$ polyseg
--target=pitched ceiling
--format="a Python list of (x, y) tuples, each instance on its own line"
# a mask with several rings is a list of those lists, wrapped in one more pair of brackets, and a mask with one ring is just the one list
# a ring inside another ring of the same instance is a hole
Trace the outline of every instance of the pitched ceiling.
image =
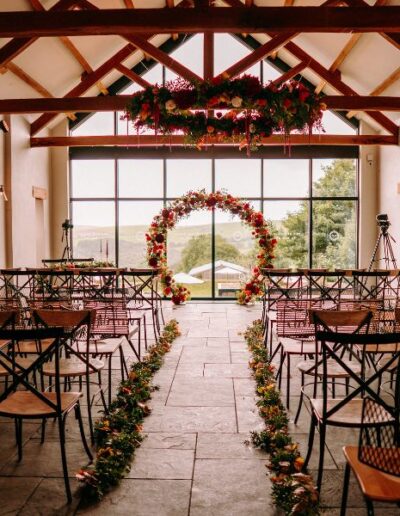
[[(66, 38), (39, 38), (3, 67), (0, 58), (0, 99), (37, 98), (49, 96), (62, 97), (89, 75), (127, 46), (127, 40), (119, 36), (73, 36)], [(329, 69), (348, 86), (360, 95), (381, 94), (392, 96), (400, 96), (400, 49), (381, 35), (374, 33), (363, 34), (356, 36), (349, 34), (321, 34), (311, 33), (298, 35), (291, 41), (327, 69)], [(158, 8), (180, 4), (179, 0), (126, 0), (90, 0), (98, 9), (128, 9), (131, 5), (135, 8)], [(0, 11), (29, 11), (53, 8), (57, 0), (1, 0)], [(106, 89), (124, 74), (113, 67), (96, 82), (82, 93), (83, 96), (97, 96), (100, 92), (107, 93)], [(319, 6), (322, 0), (254, 0), (254, 6), (278, 6), (293, 4), (297, 6)], [(308, 67), (302, 73), (310, 82), (327, 94), (337, 94), (344, 93), (321, 81), (321, 77)], [(142, 51), (131, 49), (122, 61), (126, 67), (132, 68), (145, 57)], [(285, 48), (280, 48), (276, 55), (283, 61), (293, 67), (301, 61), (290, 52), (290, 44)], [(157, 47), (166, 41), (171, 35), (154, 36), (150, 41)], [(398, 111), (383, 114), (399, 126), (400, 118)], [(254, 34), (254, 38), (261, 43), (267, 42), (270, 38), (262, 34)], [(378, 4), (393, 5), (400, 5), (400, 0), (389, 0), (385, 2), (378, 0)], [(217, 0), (216, 5), (238, 4), (238, 0), (227, 1)], [(5, 46), (10, 40), (0, 38), (0, 55)], [(60, 118), (61, 114), (52, 120), (49, 126), (55, 125)], [(26, 116), (31, 122), (39, 117), (36, 115)], [(382, 128), (365, 115), (376, 129)], [(377, 0), (367, 0), (368, 5), (374, 5)], [(252, 4), (247, 0), (243, 0), (243, 4)], [(389, 85), (385, 89), (385, 82), (389, 79)]]

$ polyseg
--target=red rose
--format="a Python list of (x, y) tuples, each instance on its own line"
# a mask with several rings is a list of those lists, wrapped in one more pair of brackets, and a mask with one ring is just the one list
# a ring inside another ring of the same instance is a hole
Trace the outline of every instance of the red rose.
[(207, 198), (206, 205), (210, 207), (214, 207), (215, 206), (217, 202), (215, 198), (209, 198), (208, 200)]
[(302, 89), (299, 93), (299, 99), (301, 102), (305, 102), (306, 99), (310, 96), (310, 92), (306, 89)]
[(157, 267), (158, 263), (158, 259), (155, 257), (151, 257), (148, 262), (151, 267)]
[(164, 290), (164, 294), (167, 296), (171, 294), (172, 291), (170, 287), (166, 287)]
[(168, 218), (170, 214), (170, 210), (166, 209), (164, 209), (163, 208), (162, 213), (163, 218)]
[(292, 103), (292, 100), (288, 98), (286, 98), (283, 102), (283, 106), (287, 109), (291, 107)]
[(277, 239), (273, 238), (272, 240), (271, 238), (271, 243), (272, 245), (276, 245), (277, 243)]
[(165, 240), (164, 235), (160, 234), (157, 234), (155, 238), (155, 239), (157, 242), (158, 243), (163, 243)]

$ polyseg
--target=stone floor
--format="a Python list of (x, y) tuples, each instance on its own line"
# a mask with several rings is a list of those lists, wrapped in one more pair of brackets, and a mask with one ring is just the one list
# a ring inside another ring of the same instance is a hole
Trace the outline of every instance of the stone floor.
[[(17, 465), (13, 423), (0, 418), (0, 515), (62, 515), (73, 514), (90, 515), (181, 516), (224, 515), (273, 516), (276, 512), (271, 502), (269, 481), (266, 475), (267, 455), (245, 444), (250, 430), (263, 428), (255, 403), (254, 384), (247, 366), (249, 358), (243, 338), (238, 333), (260, 315), (259, 307), (244, 308), (232, 303), (190, 303), (185, 306), (165, 309), (166, 320), (175, 317), (179, 322), (183, 334), (174, 343), (154, 381), (160, 387), (151, 400), (152, 414), (145, 420), (144, 429), (147, 437), (136, 453), (130, 472), (120, 485), (95, 506), (86, 507), (80, 502), (78, 485), (71, 479), (75, 499), (71, 505), (65, 504), (65, 499), (56, 429), (50, 426), (45, 444), (40, 445), (38, 424), (26, 422), (24, 426), (24, 456), (22, 462)], [(326, 466), (322, 496), (324, 514), (339, 515), (343, 468), (342, 444), (357, 442), (357, 434), (340, 430), (340, 437), (334, 430), (328, 434)], [(87, 462), (81, 443), (76, 422), (72, 416), (67, 426), (67, 451), (70, 475)], [(309, 424), (308, 410), (303, 410), (298, 426), (291, 424), (291, 430), (305, 453)], [(348, 515), (355, 516), (365, 514), (364, 503), (353, 480), (350, 489)], [(291, 410), (296, 410), (300, 383), (293, 365), (291, 383)], [(392, 516), (400, 511), (380, 505), (376, 510), (377, 515)], [(115, 386), (118, 381), (118, 363), (116, 359), (113, 380)], [(315, 468), (317, 455), (315, 451), (310, 468)]]

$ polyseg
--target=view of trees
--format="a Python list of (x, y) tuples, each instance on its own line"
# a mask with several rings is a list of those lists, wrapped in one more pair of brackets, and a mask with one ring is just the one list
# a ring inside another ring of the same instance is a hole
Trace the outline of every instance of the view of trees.
[[(188, 272), (193, 268), (211, 262), (211, 239), (209, 234), (201, 234), (190, 239), (182, 251), (182, 258), (177, 270)], [(215, 239), (216, 253), (217, 259), (229, 261), (237, 264), (241, 256), (239, 250), (220, 235), (216, 235)]]
[[(338, 267), (350, 267), (355, 265), (356, 247), (356, 237), (355, 233), (356, 223), (356, 211), (354, 201), (332, 200), (314, 200), (312, 212), (313, 230), (313, 240), (312, 244), (313, 256), (313, 266), (333, 268)], [(276, 253), (276, 267), (306, 267), (308, 263), (308, 241), (309, 203), (303, 200), (298, 211), (287, 216), (279, 227), (275, 226), (278, 242)], [(355, 195), (355, 178), (354, 161), (349, 159), (339, 159), (334, 161), (328, 166), (323, 167), (323, 176), (313, 184), (313, 197), (346, 197)]]

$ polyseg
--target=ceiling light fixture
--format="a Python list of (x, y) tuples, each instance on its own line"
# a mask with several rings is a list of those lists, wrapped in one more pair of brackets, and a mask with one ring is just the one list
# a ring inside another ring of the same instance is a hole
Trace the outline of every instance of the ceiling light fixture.
[(7, 201), (8, 201), (8, 198), (5, 192), (4, 185), (0, 185), (0, 200)]

